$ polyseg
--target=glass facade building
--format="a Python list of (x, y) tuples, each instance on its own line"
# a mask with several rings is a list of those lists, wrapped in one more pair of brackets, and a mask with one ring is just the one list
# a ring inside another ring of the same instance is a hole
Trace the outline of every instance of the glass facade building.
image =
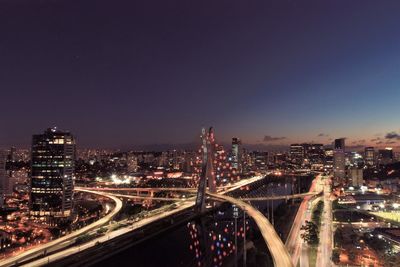
[(52, 128), (39, 135), (34, 135), (32, 139), (31, 164), (30, 187), (30, 215), (41, 218), (49, 223), (55, 222), (59, 219), (67, 219), (72, 215), (73, 201), (73, 187), (75, 156), (76, 151), (74, 138), (70, 133), (60, 131), (54, 128)]

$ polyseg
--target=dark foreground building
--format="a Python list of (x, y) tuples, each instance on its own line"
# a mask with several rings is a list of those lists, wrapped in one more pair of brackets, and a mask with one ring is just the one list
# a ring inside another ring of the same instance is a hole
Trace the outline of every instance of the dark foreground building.
[(73, 184), (75, 153), (75, 142), (74, 138), (70, 133), (60, 131), (55, 128), (47, 129), (43, 134), (33, 135), (32, 144), (30, 187), (30, 215), (50, 224), (57, 224), (58, 222), (68, 220), (72, 214), (73, 202)]

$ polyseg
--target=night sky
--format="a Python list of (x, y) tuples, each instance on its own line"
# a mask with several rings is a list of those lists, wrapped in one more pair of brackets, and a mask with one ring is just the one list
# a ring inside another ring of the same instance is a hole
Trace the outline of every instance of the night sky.
[(211, 125), (215, 127), (218, 140), (227, 142), (232, 136), (239, 136), (245, 143), (266, 145), (308, 141), (329, 143), (332, 138), (347, 137), (349, 145), (397, 146), (400, 130), (400, 1), (339, 0), (323, 1), (266, 1), (217, 1), (129, 0), (125, 1), (83, 0), (0, 0), (0, 146), (29, 146), (32, 133), (39, 133), (53, 125), (76, 134), (80, 147), (129, 147), (141, 145), (190, 143), (198, 140), (201, 127)]

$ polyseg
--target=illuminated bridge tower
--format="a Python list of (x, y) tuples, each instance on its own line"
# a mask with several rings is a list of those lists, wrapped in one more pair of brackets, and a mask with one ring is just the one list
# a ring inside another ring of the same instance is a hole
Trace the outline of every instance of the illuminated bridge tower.
[(206, 130), (203, 127), (202, 132), (202, 148), (201, 146), (202, 154), (202, 162), (200, 178), (198, 190), (196, 200), (196, 204), (195, 208), (197, 212), (202, 212), (205, 210), (205, 206), (206, 190), (208, 186), (210, 192), (215, 194), (216, 190), (216, 182), (214, 169), (213, 165), (214, 161), (214, 156), (215, 142), (213, 129), (211, 126), (207, 134)]

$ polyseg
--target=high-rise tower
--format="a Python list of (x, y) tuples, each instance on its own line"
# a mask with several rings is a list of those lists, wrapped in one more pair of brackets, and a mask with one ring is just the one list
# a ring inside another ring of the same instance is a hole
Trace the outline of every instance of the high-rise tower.
[(364, 154), (365, 164), (368, 166), (374, 166), (375, 164), (375, 151), (374, 147), (366, 147), (365, 150), (365, 156)]
[(4, 200), (6, 193), (8, 185), (8, 177), (6, 171), (6, 154), (5, 152), (0, 150), (0, 208), (3, 208), (4, 206)]
[(40, 218), (51, 224), (55, 224), (61, 219), (67, 219), (72, 215), (73, 201), (73, 185), (75, 154), (75, 139), (70, 133), (60, 131), (55, 128), (47, 129), (43, 134), (33, 135), (32, 141), (31, 164), (30, 189), (30, 215), (36, 217)]
[(345, 177), (345, 141), (344, 137), (339, 139), (335, 139), (334, 144), (334, 178), (338, 181), (344, 181)]
[(241, 140), (238, 138), (232, 138), (232, 157), (231, 162), (232, 160), (232, 167), (237, 170), (235, 171), (241, 172)]

